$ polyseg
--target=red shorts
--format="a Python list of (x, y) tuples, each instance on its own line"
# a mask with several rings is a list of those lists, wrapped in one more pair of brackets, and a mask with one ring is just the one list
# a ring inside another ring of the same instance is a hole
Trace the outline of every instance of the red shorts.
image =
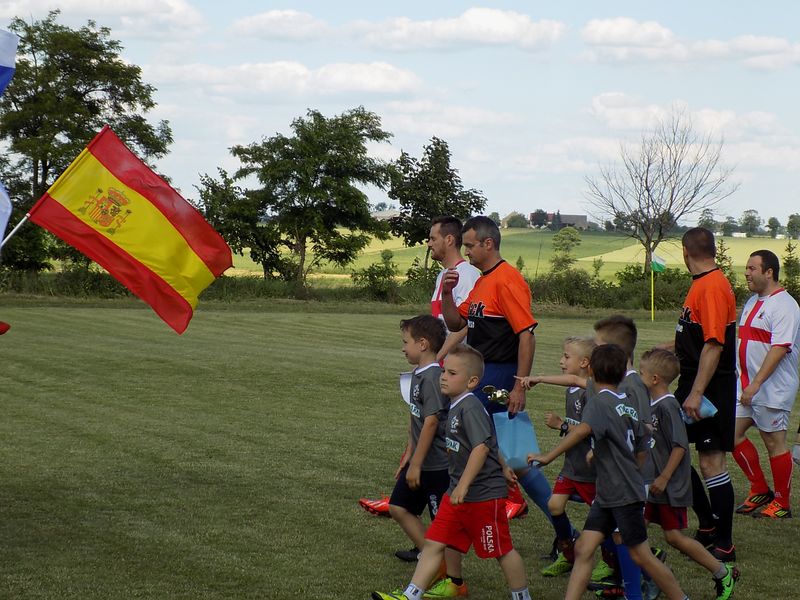
[(660, 504), (647, 502), (645, 506), (645, 520), (649, 523), (659, 524), (664, 531), (674, 530), (682, 530), (688, 527), (687, 507), (673, 507), (666, 504)]
[(596, 493), (596, 484), (593, 482), (580, 482), (574, 481), (564, 476), (559, 475), (555, 482), (552, 493), (557, 494), (570, 496), (577, 494), (588, 506), (593, 503)]
[(470, 546), (474, 545), (476, 555), (480, 558), (500, 558), (513, 549), (505, 507), (506, 502), (504, 498), (478, 502), (467, 502), (457, 505), (451, 504), (449, 495), (445, 493), (435, 519), (431, 522), (425, 534), (425, 538), (451, 547), (463, 554), (469, 551)]

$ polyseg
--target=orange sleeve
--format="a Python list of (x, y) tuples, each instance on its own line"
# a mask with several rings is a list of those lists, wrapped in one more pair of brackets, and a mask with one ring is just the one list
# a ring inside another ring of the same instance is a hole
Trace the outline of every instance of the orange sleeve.
[(715, 340), (721, 345), (725, 343), (725, 337), (726, 328), (732, 320), (730, 312), (730, 300), (728, 291), (717, 285), (709, 285), (698, 296), (697, 300), (701, 319), (704, 341)]
[(498, 295), (498, 303), (504, 316), (515, 333), (518, 334), (524, 330), (534, 327), (538, 323), (531, 312), (531, 302), (532, 298), (530, 288), (521, 276), (518, 278), (510, 278), (505, 281), (503, 287), (503, 293)]

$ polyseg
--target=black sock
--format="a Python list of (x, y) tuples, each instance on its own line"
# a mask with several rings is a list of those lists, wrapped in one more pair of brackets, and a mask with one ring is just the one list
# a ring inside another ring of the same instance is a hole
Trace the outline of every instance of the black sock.
[(552, 520), (558, 541), (563, 541), (570, 540), (572, 537), (573, 529), (569, 519), (565, 512), (559, 515), (552, 515)]
[(716, 524), (709, 500), (702, 480), (693, 466), (691, 472), (693, 503), (692, 507), (699, 520), (699, 529), (710, 529), (714, 528)]
[(713, 511), (717, 518), (717, 530), (716, 534), (717, 540), (716, 545), (721, 548), (726, 549), (732, 546), (732, 528), (735, 499), (735, 492), (728, 472), (727, 471), (708, 479), (706, 482), (709, 492), (710, 503)]

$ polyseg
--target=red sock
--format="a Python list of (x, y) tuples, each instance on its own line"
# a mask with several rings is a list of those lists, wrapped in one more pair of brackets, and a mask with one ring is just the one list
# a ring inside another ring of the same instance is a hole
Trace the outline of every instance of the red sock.
[(786, 453), (770, 458), (770, 463), (773, 476), (775, 495), (775, 499), (783, 508), (790, 509), (790, 502), (791, 480), (793, 464), (790, 451)]
[(750, 482), (750, 495), (757, 494), (765, 494), (770, 490), (760, 465), (758, 453), (754, 445), (749, 439), (746, 439), (734, 448), (733, 457)]

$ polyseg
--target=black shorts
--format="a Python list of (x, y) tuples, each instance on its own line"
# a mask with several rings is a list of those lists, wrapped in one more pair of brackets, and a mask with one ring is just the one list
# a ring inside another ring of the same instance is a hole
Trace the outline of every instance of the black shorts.
[(636, 546), (647, 541), (647, 530), (644, 518), (644, 502), (638, 502), (618, 507), (601, 507), (595, 501), (591, 506), (584, 525), (584, 530), (597, 531), (608, 537), (618, 528), (624, 545), (628, 547)]
[[(694, 443), (697, 451), (717, 451), (732, 452), (734, 448), (737, 389), (735, 374), (713, 377), (705, 391), (705, 395), (718, 409), (717, 414), (687, 426), (688, 441)], [(675, 393), (676, 398), (681, 405), (691, 390), (693, 382), (682, 376)]]
[(432, 520), (435, 516), (444, 494), (449, 487), (450, 479), (448, 470), (422, 471), (420, 478), (420, 485), (416, 490), (412, 490), (408, 485), (406, 478), (408, 464), (400, 473), (393, 490), (389, 504), (401, 507), (420, 517), (427, 505)]

